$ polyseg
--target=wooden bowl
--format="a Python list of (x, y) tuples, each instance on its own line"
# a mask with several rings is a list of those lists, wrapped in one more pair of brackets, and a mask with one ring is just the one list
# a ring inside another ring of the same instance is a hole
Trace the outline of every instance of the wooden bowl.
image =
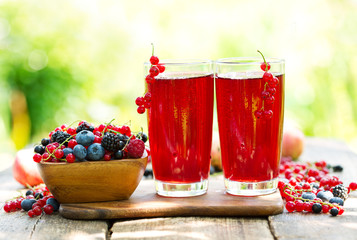
[(73, 203), (96, 202), (105, 201), (124, 200), (129, 198), (135, 190), (141, 180), (147, 165), (147, 156), (139, 159), (129, 159), (105, 161), (93, 161), (69, 163), (39, 163), (38, 165), (41, 176), (45, 184), (56, 199), (61, 203)]

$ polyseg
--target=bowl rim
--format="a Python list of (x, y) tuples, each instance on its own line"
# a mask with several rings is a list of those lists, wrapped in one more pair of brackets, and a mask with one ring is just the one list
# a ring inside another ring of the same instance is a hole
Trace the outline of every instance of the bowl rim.
[(142, 160), (148, 157), (146, 155), (146, 157), (131, 159), (118, 159), (107, 161), (93, 161), (75, 162), (71, 163), (63, 162), (40, 162), (37, 164), (44, 165), (65, 165), (82, 164), (104, 164), (120, 162), (133, 162)]

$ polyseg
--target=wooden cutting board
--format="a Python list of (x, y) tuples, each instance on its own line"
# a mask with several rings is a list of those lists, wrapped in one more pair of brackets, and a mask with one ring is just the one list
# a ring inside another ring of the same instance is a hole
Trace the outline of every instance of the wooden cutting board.
[(61, 204), (60, 213), (63, 217), (71, 219), (114, 219), (135, 218), (158, 217), (181, 216), (265, 216), (278, 214), (283, 211), (283, 202), (279, 192), (267, 195), (255, 197), (243, 197), (233, 196), (225, 193), (223, 178), (210, 178), (208, 192), (201, 196), (185, 198), (176, 198), (162, 197), (155, 194), (154, 180), (143, 180), (129, 200), (105, 202), (70, 204)]

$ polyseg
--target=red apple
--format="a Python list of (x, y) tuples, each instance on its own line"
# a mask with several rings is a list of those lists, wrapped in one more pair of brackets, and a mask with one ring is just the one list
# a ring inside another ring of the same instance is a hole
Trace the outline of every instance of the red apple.
[(284, 130), (283, 134), (282, 151), (282, 155), (286, 157), (290, 156), (294, 159), (298, 158), (302, 153), (304, 148), (304, 135), (300, 129), (294, 127), (290, 127), (285, 129)]
[(221, 151), (220, 146), (219, 133), (216, 131), (214, 131), (212, 136), (212, 140), (211, 157), (211, 165), (217, 170), (222, 171)]
[(33, 160), (33, 149), (24, 149), (19, 151), (18, 151), (16, 155), (15, 160), (13, 167), (13, 175), (16, 180), (21, 184), (25, 186), (30, 185), (30, 186), (34, 186), (43, 183), (43, 181), (41, 177), (37, 168), (37, 164)]

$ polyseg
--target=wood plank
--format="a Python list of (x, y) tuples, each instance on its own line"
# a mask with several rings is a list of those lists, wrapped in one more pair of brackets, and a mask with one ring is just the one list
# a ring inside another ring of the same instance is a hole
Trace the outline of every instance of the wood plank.
[[(357, 193), (353, 192), (345, 203), (345, 213), (341, 216), (333, 217), (328, 214), (296, 213), (287, 213), (285, 209), (283, 214), (268, 217), (274, 236), (278, 239), (356, 239), (357, 233)], [(300, 160), (313, 161), (324, 160), (333, 165), (338, 164), (342, 165), (344, 169), (342, 173), (330, 173), (342, 179), (346, 186), (351, 181), (357, 181), (357, 155), (353, 152), (342, 142), (331, 139), (308, 138), (306, 148)]]
[(47, 215), (45, 214), (37, 221), (32, 234), (31, 239), (50, 240), (60, 239), (64, 240), (66, 239), (70, 240), (75, 239), (84, 239), (89, 240), (94, 239), (98, 240), (102, 239), (106, 239), (108, 232), (108, 226), (107, 222), (103, 221), (86, 221), (70, 220), (62, 218), (59, 214), (51, 215)]
[(181, 239), (226, 239), (264, 239), (269, 240), (274, 239), (271, 233), (266, 219), (262, 218), (213, 218), (191, 217), (184, 218), (180, 217), (176, 218), (163, 218), (145, 219), (121, 222), (117, 222), (113, 225), (111, 239), (172, 239), (176, 240)]
[(62, 204), (60, 211), (61, 215), (67, 218), (74, 219), (107, 219), (130, 218), (156, 217), (181, 216), (266, 216), (281, 213), (283, 209), (283, 203), (281, 198), (279, 192), (267, 195), (254, 197), (243, 197), (233, 196), (225, 193), (224, 187), (223, 176), (217, 178), (210, 179), (208, 193), (201, 196), (186, 198), (168, 198), (158, 196), (155, 192), (153, 180), (142, 181), (133, 195), (129, 200), (107, 202), (72, 204)]

